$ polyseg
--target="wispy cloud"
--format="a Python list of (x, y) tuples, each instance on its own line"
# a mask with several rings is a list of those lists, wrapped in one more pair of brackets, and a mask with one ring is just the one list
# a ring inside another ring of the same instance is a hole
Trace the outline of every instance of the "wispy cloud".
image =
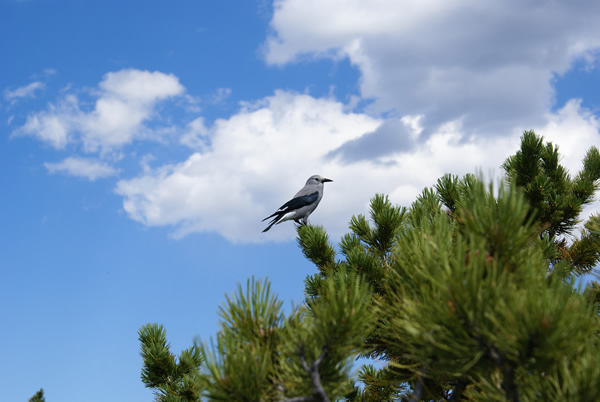
[(210, 103), (214, 104), (218, 104), (223, 102), (230, 97), (232, 93), (232, 89), (230, 88), (218, 88), (211, 97), (210, 102)]
[(24, 86), (11, 90), (6, 88), (4, 92), (4, 97), (8, 102), (14, 103), (22, 98), (34, 98), (36, 95), (36, 91), (41, 91), (45, 89), (45, 83), (38, 81), (36, 81)]
[(32, 75), (32, 79), (36, 79), (47, 78), (53, 76), (57, 74), (57, 72), (55, 69), (51, 68), (46, 68), (40, 72)]
[(207, 151), (209, 146), (210, 140), (210, 134), (205, 124), (203, 117), (199, 117), (188, 123), (182, 134), (180, 138), (180, 142), (188, 147), (198, 151), (203, 152)]
[(99, 160), (92, 158), (69, 157), (58, 163), (45, 163), (44, 165), (50, 173), (63, 173), (71, 176), (75, 176), (89, 179), (90, 181), (94, 181), (97, 179), (116, 175), (118, 170)]
[(79, 108), (79, 100), (73, 95), (67, 95), (57, 103), (53, 104), (49, 104), (47, 110), (35, 113), (28, 116), (24, 125), (13, 131), (12, 136), (28, 135), (33, 136), (57, 149), (63, 149), (69, 142), (73, 141), (76, 128), (79, 124), (82, 114)]

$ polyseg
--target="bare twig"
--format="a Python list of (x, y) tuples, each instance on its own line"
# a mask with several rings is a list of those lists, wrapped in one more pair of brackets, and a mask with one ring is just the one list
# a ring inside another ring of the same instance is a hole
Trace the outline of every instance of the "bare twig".
[[(414, 391), (411, 396), (409, 402), (417, 402), (422, 400), (425, 392), (425, 386), (424, 382), (425, 382), (424, 378), (422, 376), (418, 376), (416, 382)], [(424, 367), (422, 371), (424, 375), (426, 371)]]
[(304, 349), (302, 347), (298, 352), (302, 366), (310, 376), (313, 389), (312, 397), (298, 397), (287, 399), (286, 402), (330, 402), (321, 382), (321, 379), (319, 371), (319, 367), (328, 351), (327, 346), (323, 346), (320, 356), (309, 366), (306, 360)]
[(496, 363), (501, 370), (503, 375), (502, 388), (505, 392), (507, 400), (511, 402), (519, 402), (519, 395), (517, 386), (515, 383), (515, 371), (511, 364), (493, 347), (491, 347), (489, 352), (491, 357)]

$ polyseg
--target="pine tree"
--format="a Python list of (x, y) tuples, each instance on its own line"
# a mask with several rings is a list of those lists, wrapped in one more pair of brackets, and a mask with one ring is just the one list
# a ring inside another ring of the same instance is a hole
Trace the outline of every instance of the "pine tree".
[(368, 286), (358, 278), (353, 278), (351, 284), (345, 275), (341, 274), (326, 280), (324, 286), (327, 296), (297, 307), (286, 318), (282, 312), (282, 302), (271, 293), (269, 281), (248, 280), (245, 291), (239, 286), (237, 293), (227, 299), (219, 311), (222, 319), (221, 329), (212, 345), (198, 342), (180, 355), (179, 360), (170, 352), (162, 325), (148, 324), (140, 329), (141, 354), (144, 359), (142, 379), (146, 386), (154, 389), (157, 401), (197, 401), (201, 395), (211, 400), (238, 401), (277, 400), (300, 401), (316, 400), (321, 401), (338, 400), (351, 390), (350, 377), (351, 362), (371, 325), (370, 305), (363, 303), (368, 297)]
[(188, 401), (198, 401), (203, 388), (199, 379), (198, 369), (203, 362), (203, 358), (200, 349), (195, 346), (183, 351), (178, 358), (172, 353), (166, 339), (166, 332), (162, 325), (154, 324), (145, 324), (138, 332), (141, 345), (141, 354), (144, 365), (142, 371), (141, 378), (146, 387), (153, 389), (157, 401), (173, 402)]
[(207, 390), (204, 394), (211, 400), (278, 400), (299, 401), (318, 400), (323, 401), (340, 399), (349, 390), (350, 362), (369, 328), (371, 320), (368, 306), (363, 302), (368, 296), (368, 288), (360, 279), (349, 282), (345, 275), (338, 275), (325, 281), (324, 288), (327, 296), (317, 301), (308, 301), (305, 305), (297, 307), (287, 318), (281, 312), (282, 302), (272, 295), (268, 281), (248, 281), (245, 293), (240, 286), (236, 295), (228, 299), (219, 312), (223, 320), (215, 345), (210, 349), (205, 343), (202, 347), (208, 360), (203, 371)]
[(45, 402), (45, 398), (43, 388), (41, 388), (33, 397), (29, 399), (29, 402)]
[(569, 273), (584, 274), (590, 272), (598, 260), (597, 237), (593, 228), (598, 225), (598, 218), (594, 217), (586, 225), (581, 237), (568, 244), (567, 236), (572, 234), (584, 206), (592, 202), (595, 192), (599, 189), (600, 167), (600, 154), (596, 147), (590, 148), (583, 161), (583, 169), (572, 179), (566, 169), (559, 164), (558, 147), (550, 143), (543, 144), (543, 138), (530, 131), (525, 131), (521, 139), (521, 148), (515, 155), (508, 158), (502, 166), (509, 180), (523, 190), (531, 208), (529, 214), (535, 214), (538, 224), (542, 225), (540, 236), (554, 242), (558, 250), (552, 264), (566, 260)]
[(557, 148), (530, 132), (524, 132), (520, 151), (504, 163), (508, 180), (496, 191), (471, 174), (463, 178), (447, 175), (441, 178), (434, 189), (426, 189), (409, 210), (392, 206), (386, 196), (378, 195), (371, 200), (371, 225), (363, 215), (353, 217), (350, 223), (352, 233), (344, 236), (340, 245), (341, 259), (336, 260), (336, 255), (321, 229), (309, 227), (299, 229), (300, 243), (306, 256), (314, 262), (320, 272), (307, 279), (307, 294), (314, 298), (322, 294), (321, 284), (331, 272), (346, 271), (365, 278), (372, 286), (372, 297), (379, 324), (365, 341), (364, 354), (388, 363), (377, 371), (368, 365), (360, 374), (365, 387), (351, 397), (356, 400), (390, 400), (410, 396), (392, 388), (410, 383), (413, 399), (509, 399), (595, 400), (599, 395), (594, 384), (599, 378), (590, 363), (599, 356), (597, 311), (589, 301), (598, 299), (595, 286), (584, 295), (576, 292), (570, 275), (589, 272), (598, 262), (600, 254), (599, 217), (593, 215), (586, 223), (581, 236), (568, 244), (566, 235), (571, 235), (583, 206), (591, 201), (600, 177), (600, 159), (596, 148), (591, 148), (584, 160), (584, 168), (573, 180), (559, 163)]
[[(222, 325), (214, 343), (196, 343), (186, 354), (199, 357), (178, 369), (189, 357), (176, 358), (169, 352), (162, 326), (147, 326), (140, 330), (144, 360), (143, 379), (147, 386), (156, 388), (158, 400), (198, 400), (201, 395), (212, 400), (365, 401), (409, 400), (600, 400), (599, 338), (600, 286), (594, 283), (582, 292), (577, 289), (575, 277), (591, 271), (600, 261), (600, 218), (595, 214), (586, 221), (578, 238), (574, 235), (583, 206), (592, 202), (600, 177), (600, 157), (596, 148), (589, 149), (581, 171), (572, 178), (559, 163), (558, 149), (532, 132), (524, 132), (520, 150), (505, 161), (506, 180), (496, 187), (471, 174), (461, 178), (449, 174), (439, 179), (435, 187), (426, 189), (409, 208), (394, 206), (384, 194), (372, 198), (369, 219), (361, 214), (350, 219), (350, 231), (335, 248), (321, 226), (298, 226), (298, 244), (307, 258), (315, 264), (317, 272), (306, 277), (306, 301), (285, 317), (280, 300), (271, 293), (269, 282), (252, 280), (225, 301), (220, 310)], [(351, 376), (352, 359), (359, 356), (372, 361), (361, 366), (356, 379)], [(197, 392), (183, 397), (186, 388)]]

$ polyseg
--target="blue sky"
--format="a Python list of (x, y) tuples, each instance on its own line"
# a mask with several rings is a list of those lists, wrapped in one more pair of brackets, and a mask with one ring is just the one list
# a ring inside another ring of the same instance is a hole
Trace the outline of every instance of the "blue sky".
[[(600, 7), (596, 1), (558, 2), (507, 1), (491, 5), (472, 0), (376, 1), (307, 0), (249, 1), (217, 0), (171, 2), (0, 0), (0, 99), (2, 210), (0, 305), (3, 324), (0, 375), (5, 400), (26, 400), (43, 386), (49, 401), (147, 401), (153, 397), (139, 379), (141, 364), (136, 330), (148, 321), (164, 324), (175, 353), (190, 346), (195, 335), (207, 340), (218, 329), (217, 309), (223, 298), (251, 276), (271, 278), (275, 291), (289, 304), (302, 300), (304, 276), (315, 272), (295, 244), (293, 225), (283, 224), (264, 234), (261, 220), (293, 195), (313, 173), (333, 179), (311, 221), (325, 226), (335, 242), (345, 232), (351, 215), (365, 212), (374, 193), (387, 193), (395, 203), (407, 206), (443, 173), (498, 172), (501, 162), (518, 148), (521, 131), (532, 128), (560, 146), (564, 164), (575, 174), (587, 147), (600, 144), (600, 27), (597, 23)], [(586, 210), (586, 216), (598, 209), (597, 202)]]

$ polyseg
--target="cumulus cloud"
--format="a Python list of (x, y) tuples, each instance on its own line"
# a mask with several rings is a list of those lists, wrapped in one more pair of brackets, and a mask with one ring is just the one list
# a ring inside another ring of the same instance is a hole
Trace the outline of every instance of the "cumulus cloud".
[[(321, 174), (335, 181), (326, 185), (324, 199), (310, 221), (325, 226), (334, 239), (347, 231), (347, 222), (353, 214), (367, 212), (370, 198), (376, 193), (389, 194), (394, 203), (409, 206), (424, 187), (431, 186), (445, 173), (461, 175), (479, 170), (499, 177), (501, 163), (518, 149), (521, 131), (531, 128), (560, 146), (564, 164), (575, 175), (587, 148), (600, 142), (598, 119), (575, 99), (553, 111), (553, 80), (580, 59), (594, 66), (600, 44), (600, 25), (595, 22), (600, 3), (584, 1), (574, 3), (517, 1), (482, 3), (474, 0), (442, 1), (374, 0), (370, 2), (331, 0), (276, 0), (270, 35), (263, 46), (267, 63), (280, 65), (313, 58), (347, 58), (360, 72), (360, 99), (355, 97), (346, 105), (336, 100), (279, 90), (272, 95), (252, 102), (242, 102), (239, 112), (211, 123), (200, 114), (200, 99), (187, 94), (175, 75), (129, 69), (107, 74), (92, 93), (95, 98), (91, 109), (71, 92), (41, 112), (32, 114), (15, 134), (35, 136), (58, 149), (77, 142), (85, 152), (97, 152), (100, 159), (67, 158), (63, 162), (45, 165), (50, 171), (96, 178), (117, 174), (102, 156), (158, 131), (150, 126), (157, 116), (157, 104), (176, 96), (194, 117), (170, 131), (194, 153), (178, 163), (166, 164), (149, 154), (141, 158), (141, 174), (118, 181), (115, 192), (123, 197), (123, 209), (131, 218), (147, 226), (170, 226), (176, 238), (192, 233), (217, 233), (234, 242), (287, 241), (295, 236), (292, 224), (283, 224), (263, 235), (261, 220), (290, 198), (311, 174)], [(219, 102), (230, 96), (232, 90), (222, 89), (205, 102)], [(359, 112), (355, 105), (363, 104), (371, 104)]]
[[(401, 127), (411, 146), (376, 158), (351, 160), (345, 157), (346, 146), (358, 147), (363, 136), (375, 132), (390, 121), (346, 111), (344, 105), (334, 99), (317, 99), (308, 95), (278, 91), (274, 95), (245, 106), (236, 114), (206, 127), (202, 120), (192, 123), (202, 140), (198, 150), (183, 162), (151, 168), (147, 166), (140, 176), (118, 181), (116, 192), (124, 197), (123, 209), (135, 220), (149, 226), (171, 226), (175, 237), (201, 232), (215, 232), (234, 242), (250, 243), (290, 240), (295, 236), (292, 224), (284, 224), (263, 235), (261, 220), (286, 201), (300, 188), (311, 174), (321, 174), (335, 181), (326, 185), (324, 199), (311, 218), (311, 222), (324, 225), (333, 237), (337, 238), (347, 231), (347, 224), (352, 214), (367, 213), (370, 198), (377, 193), (389, 194), (394, 203), (409, 206), (425, 187), (431, 186), (445, 173), (461, 175), (479, 170), (489, 177), (501, 176), (501, 163), (518, 149), (521, 131), (513, 130), (508, 136), (476, 137), (466, 135), (460, 121), (447, 122), (423, 141), (414, 141), (421, 133), (420, 116), (408, 117), (394, 123)], [(560, 146), (567, 157), (562, 161), (574, 175), (581, 167), (581, 159), (590, 145), (598, 142), (598, 120), (577, 101), (571, 101), (555, 114), (546, 114), (544, 124), (532, 128)]]
[(330, 157), (339, 157), (348, 162), (360, 160), (370, 160), (375, 161), (391, 153), (407, 152), (413, 149), (422, 130), (419, 124), (420, 117), (406, 116), (401, 119), (392, 118), (387, 120), (374, 131), (366, 134), (354, 140), (349, 141), (330, 153)]
[(79, 140), (85, 152), (105, 152), (116, 149), (130, 143), (135, 139), (147, 137), (152, 131), (143, 124), (154, 118), (155, 106), (161, 101), (180, 95), (185, 91), (175, 75), (158, 72), (152, 72), (133, 69), (127, 69), (106, 74), (93, 93), (96, 98), (93, 110), (83, 111), (82, 102), (71, 92), (57, 102), (49, 105), (46, 110), (30, 114), (24, 125), (15, 131), (13, 135), (28, 135), (36, 137), (58, 149), (62, 149), (68, 144)]
[(600, 142), (600, 123), (597, 117), (589, 110), (582, 107), (580, 99), (572, 99), (562, 108), (553, 114), (549, 113), (546, 115), (547, 123), (537, 128), (536, 131), (544, 135), (545, 139), (559, 145), (559, 151), (563, 157), (560, 163), (568, 168), (571, 174), (574, 175), (583, 167), (581, 162), (588, 148), (593, 145), (597, 146)]
[(50, 173), (55, 173), (60, 172), (72, 176), (82, 177), (94, 181), (99, 178), (104, 178), (118, 174), (118, 170), (103, 162), (96, 159), (90, 158), (69, 157), (58, 163), (45, 163), (44, 165)]
[[(256, 234), (262, 230), (260, 220), (297, 191), (311, 174), (335, 175), (331, 162), (326, 155), (346, 142), (375, 129), (382, 121), (362, 114), (343, 112), (344, 104), (328, 99), (316, 99), (310, 96), (279, 91), (273, 95), (253, 104), (247, 104), (235, 115), (227, 119), (218, 120), (208, 129), (201, 122), (197, 122), (204, 137), (209, 137), (210, 142), (203, 142), (200, 152), (195, 153), (182, 163), (163, 166), (139, 177), (119, 181), (116, 192), (124, 197), (124, 209), (134, 219), (148, 225), (172, 225), (176, 227), (175, 236), (181, 236), (191, 232), (216, 232), (233, 241), (265, 241)], [(290, 231), (274, 232), (277, 239), (289, 238)]]
[[(539, 2), (514, 0), (499, 2), (425, 0), (421, 1), (376, 0), (367, 2), (355, 0), (279, 0), (275, 2), (271, 25), (273, 33), (264, 44), (265, 58), (268, 63), (281, 65), (309, 57), (347, 58), (361, 72), (360, 89), (362, 97), (374, 100), (371, 112), (392, 111), (400, 115), (422, 115), (425, 133), (422, 140), (448, 122), (460, 120), (464, 131), (469, 134), (486, 135), (505, 135), (513, 129), (542, 124), (554, 101), (553, 78), (567, 71), (577, 59), (595, 59), (600, 45), (600, 26), (595, 17), (600, 11), (600, 3), (593, 1), (564, 2), (548, 1)], [(406, 145), (402, 142), (395, 147), (400, 149)], [(386, 134), (372, 135), (373, 139)]]

